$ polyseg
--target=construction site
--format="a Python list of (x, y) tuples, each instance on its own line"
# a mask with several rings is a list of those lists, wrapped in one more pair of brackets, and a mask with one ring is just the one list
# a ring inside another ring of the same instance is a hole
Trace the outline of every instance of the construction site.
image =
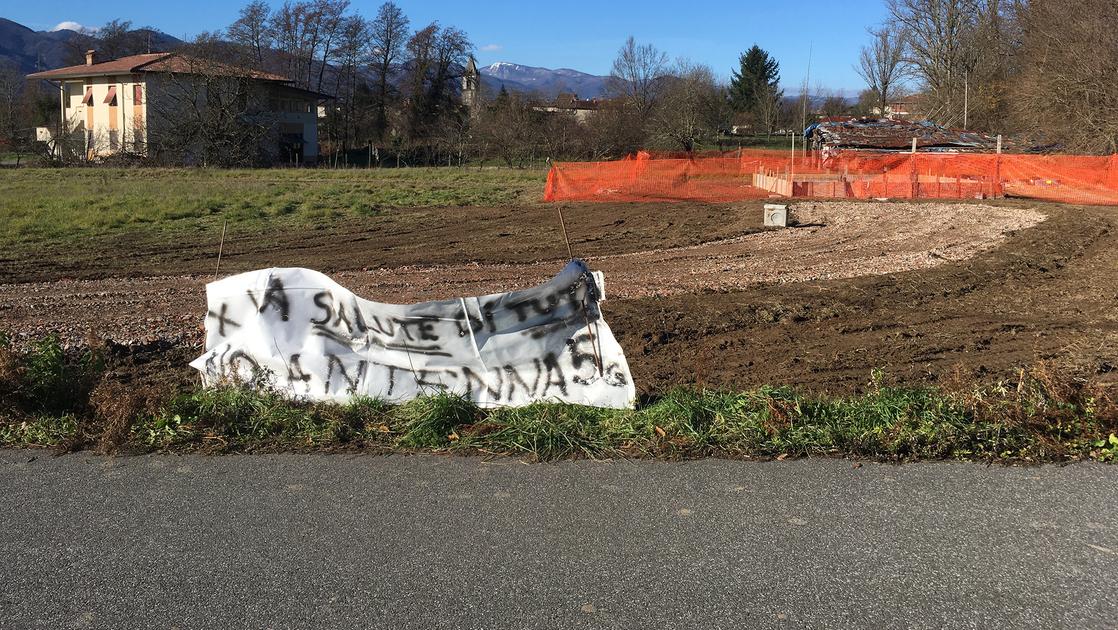
[[(319, 269), (361, 297), (394, 304), (525, 289), (551, 278), (570, 259), (562, 228), (569, 232), (570, 253), (606, 275), (603, 309), (630, 363), (638, 393), (651, 396), (681, 385), (745, 388), (778, 382), (824, 393), (861, 391), (872, 369), (881, 369), (899, 383), (992, 382), (1013, 377), (1038, 362), (1060, 364), (1100, 384), (1118, 379), (1117, 232), (1113, 207), (1010, 198), (1020, 179), (968, 180), (962, 192), (956, 176), (912, 177), (911, 163), (948, 165), (950, 157), (1015, 172), (1008, 155), (893, 154), (872, 158), (875, 164), (896, 164), (883, 175), (844, 178), (841, 185), (860, 199), (803, 199), (808, 186), (820, 197), (817, 178), (870, 157), (816, 159), (814, 170), (796, 158), (792, 198), (767, 189), (766, 176), (780, 181), (782, 158), (793, 178), (791, 157), (738, 156), (687, 160), (634, 159), (599, 165), (556, 165), (547, 180), (548, 203), (530, 197), (512, 204), (398, 208), (374, 216), (333, 219), (328, 229), (293, 222), (283, 229), (230, 225), (220, 264), (221, 276), (272, 266)], [(196, 387), (198, 376), (187, 365), (203, 348), (206, 283), (213, 281), (221, 225), (206, 228), (180, 229), (173, 220), (162, 230), (112, 231), (86, 238), (78, 249), (61, 240), (11, 247), (0, 264), (0, 310), (8, 336), (18, 345), (51, 334), (79, 346), (92, 334), (121, 352), (121, 378), (175, 382), (184, 389)], [(763, 205), (774, 202), (787, 206), (786, 227), (765, 227)], [(377, 187), (377, 174), (346, 174), (347, 185)], [(322, 184), (298, 178), (290, 182), (305, 196)], [(615, 172), (630, 174), (592, 191), (587, 178), (599, 183)], [(746, 162), (776, 175), (741, 174)], [(1070, 178), (1046, 188), (1068, 195)], [(1089, 196), (1106, 194), (1102, 186), (1089, 187), (1075, 180)], [(1111, 176), (1102, 167), (1093, 173), (1097, 183)], [(163, 173), (159, 182), (191, 174)]]
[(789, 135), (789, 151), (741, 150), (679, 157), (642, 151), (622, 161), (556, 164), (549, 175), (545, 199), (552, 201), (621, 201), (688, 200), (730, 202), (771, 197), (837, 199), (983, 199), (1017, 198), (1099, 205), (1118, 205), (1118, 157), (1108, 156), (1051, 155), (1038, 152), (1014, 153), (1021, 148), (998, 137), (938, 127), (932, 123), (885, 119), (848, 119), (811, 124), (797, 146), (797, 136)]
[(878, 0), (867, 2), (495, 3), (323, 0), (200, 0), (190, 3), (9, 2), (0, 15), (0, 562), (0, 628), (929, 628), (1115, 628), (1118, 616), (1118, 124), (1118, 0)]

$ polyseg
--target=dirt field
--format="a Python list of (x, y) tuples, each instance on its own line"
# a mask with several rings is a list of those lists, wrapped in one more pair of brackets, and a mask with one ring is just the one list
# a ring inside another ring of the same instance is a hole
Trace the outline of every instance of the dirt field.
[[(640, 390), (655, 393), (680, 383), (729, 386), (794, 385), (810, 390), (840, 392), (860, 389), (876, 367), (898, 382), (993, 381), (1042, 360), (1070, 366), (1089, 379), (1118, 382), (1118, 210), (1008, 202), (995, 204), (811, 203), (794, 206), (802, 227), (778, 231), (762, 229), (760, 204), (567, 204), (563, 206), (575, 253), (606, 273), (606, 317), (625, 349)], [(367, 299), (404, 302), (503, 291), (534, 284), (557, 272), (567, 255), (553, 205), (525, 204), (506, 208), (448, 208), (397, 210), (364, 219), (347, 219), (325, 229), (288, 230), (277, 234), (231, 233), (225, 243), (221, 274), (271, 266), (306, 266), (322, 270)], [(53, 331), (74, 342), (91, 333), (132, 346), (138, 374), (168, 369), (183, 380), (194, 377), (182, 364), (200, 352), (205, 283), (214, 275), (218, 235), (203, 231), (167, 238), (156, 231), (92, 238), (75, 247), (67, 243), (16, 249), (0, 259), (0, 325), (19, 341)]]

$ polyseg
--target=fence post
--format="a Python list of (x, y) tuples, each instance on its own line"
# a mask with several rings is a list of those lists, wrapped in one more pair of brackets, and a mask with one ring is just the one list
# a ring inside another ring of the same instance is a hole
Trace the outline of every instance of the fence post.
[(1003, 145), (1003, 138), (1000, 133), (997, 137), (996, 162), (995, 167), (995, 186), (994, 193), (995, 197), (1000, 198), (1004, 197), (1004, 191), (1001, 178), (1001, 157)]
[(917, 167), (917, 155), (916, 151), (917, 147), (917, 138), (912, 138), (911, 158), (911, 185), (910, 198), (915, 199), (919, 196), (919, 183)]
[(795, 154), (795, 134), (791, 134), (791, 151), (790, 174), (789, 181), (792, 187), (793, 192), (794, 190)]
[(1114, 192), (1118, 192), (1118, 154), (1112, 154), (1107, 163), (1106, 183), (1112, 193)]

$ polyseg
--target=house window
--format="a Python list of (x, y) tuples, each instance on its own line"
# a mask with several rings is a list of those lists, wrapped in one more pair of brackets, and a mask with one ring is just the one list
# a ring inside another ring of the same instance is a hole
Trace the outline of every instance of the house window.
[(139, 84), (133, 84), (133, 92), (134, 104), (138, 106), (143, 104), (143, 86)]
[(114, 85), (109, 87), (107, 94), (103, 102), (111, 106), (117, 106), (117, 95), (116, 86)]
[(93, 88), (90, 84), (85, 87), (85, 94), (82, 101), (82, 104), (92, 107), (93, 105)]

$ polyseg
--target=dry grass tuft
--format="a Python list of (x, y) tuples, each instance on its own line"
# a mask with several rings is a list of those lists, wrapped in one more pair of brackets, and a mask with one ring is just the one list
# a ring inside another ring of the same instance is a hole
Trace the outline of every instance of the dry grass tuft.
[(131, 438), (134, 426), (159, 412), (163, 404), (174, 395), (167, 386), (155, 385), (140, 385), (104, 379), (90, 392), (90, 404), (93, 422), (86, 426), (86, 433), (91, 441), (96, 441), (96, 452), (103, 454), (114, 453), (129, 442)]

